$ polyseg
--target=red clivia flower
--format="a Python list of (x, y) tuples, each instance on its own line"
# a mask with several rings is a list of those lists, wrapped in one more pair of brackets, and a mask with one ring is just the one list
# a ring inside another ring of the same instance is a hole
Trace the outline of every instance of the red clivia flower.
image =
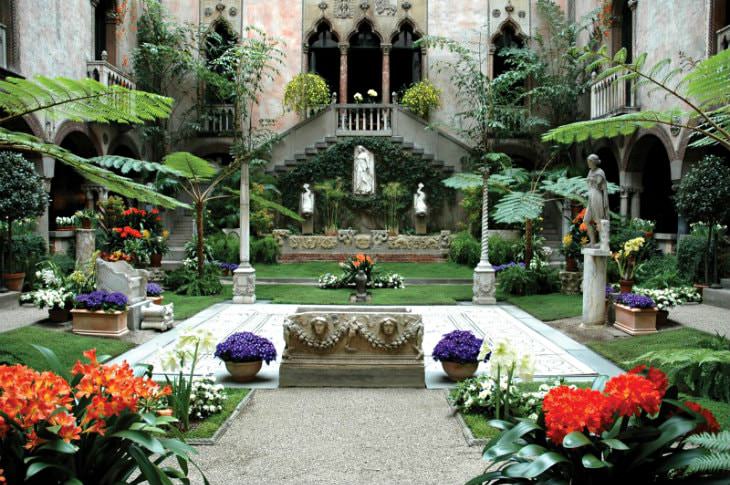
[(663, 398), (669, 386), (669, 381), (666, 374), (658, 368), (652, 367), (648, 367), (642, 364), (628, 371), (629, 374), (634, 374), (642, 376), (646, 378), (653, 383), (655, 387)]
[(629, 416), (633, 415), (638, 416), (643, 411), (651, 415), (658, 413), (662, 400), (662, 396), (654, 383), (645, 377), (635, 374), (628, 373), (615, 376), (607, 382), (604, 390), (607, 395), (614, 397), (617, 401), (617, 410), (620, 416)]
[(154, 208), (150, 210), (151, 214), (155, 215), (159, 214), (159, 210), (156, 208)]
[(684, 404), (686, 407), (699, 414), (705, 419), (705, 423), (698, 425), (695, 429), (692, 434), (696, 434), (705, 432), (712, 433), (716, 433), (721, 430), (721, 426), (711, 411), (692, 401), (685, 401)]
[(590, 433), (597, 435), (609, 428), (612, 424), (616, 404), (614, 399), (594, 390), (573, 388), (569, 386), (561, 386), (551, 389), (544, 398), (543, 405), (548, 439), (557, 444), (562, 444), (563, 438), (568, 434), (576, 431), (583, 432), (587, 430)]
[(586, 209), (584, 207), (573, 220), (573, 223), (576, 224), (583, 221), (584, 218), (586, 213)]

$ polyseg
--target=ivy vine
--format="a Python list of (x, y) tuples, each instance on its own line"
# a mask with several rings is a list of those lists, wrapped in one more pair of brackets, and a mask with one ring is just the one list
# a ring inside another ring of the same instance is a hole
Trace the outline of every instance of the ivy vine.
[[(420, 182), (425, 184), (428, 198), (428, 204), (432, 213), (438, 214), (446, 203), (455, 200), (455, 191), (444, 186), (441, 182), (445, 175), (429, 161), (404, 149), (399, 145), (386, 138), (378, 137), (358, 137), (345, 139), (285, 174), (280, 175), (278, 185), (283, 195), (283, 203), (288, 207), (298, 207), (300, 194), (304, 183), (314, 184), (329, 179), (341, 178), (345, 190), (348, 194), (343, 203), (351, 215), (356, 217), (360, 214), (368, 214), (376, 217), (384, 223), (386, 215), (386, 201), (381, 189), (389, 182), (400, 182), (407, 192), (406, 198), (411, 197)], [(376, 195), (366, 197), (354, 195), (352, 186), (354, 150), (357, 145), (362, 145), (375, 155)], [(407, 209), (400, 214), (401, 227), (412, 227), (412, 222), (407, 216), (411, 208), (411, 200), (405, 200)], [(316, 197), (318, 214), (323, 214), (322, 197)], [(340, 225), (345, 228), (348, 224), (343, 218)]]

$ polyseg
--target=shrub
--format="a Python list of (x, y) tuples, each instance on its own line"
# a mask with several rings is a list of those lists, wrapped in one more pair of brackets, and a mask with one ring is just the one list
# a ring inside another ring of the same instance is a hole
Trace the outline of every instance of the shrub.
[(42, 237), (27, 230), (22, 233), (13, 235), (13, 267), (19, 271), (26, 273), (26, 282), (27, 286), (32, 285), (33, 281), (34, 270), (37, 264), (43, 260), (47, 253), (47, 243)]
[(665, 289), (673, 287), (684, 286), (692, 282), (689, 279), (682, 277), (679, 271), (677, 257), (672, 255), (657, 255), (638, 266), (635, 276), (635, 282), (643, 288), (658, 289)]
[[(269, 264), (276, 264), (280, 250), (279, 246), (273, 236), (267, 236), (263, 238), (255, 238), (251, 240), (250, 251), (251, 262)], [(236, 253), (236, 257), (230, 261), (238, 261), (238, 254)], [(238, 249), (238, 244), (236, 241), (236, 252)]]
[(706, 255), (706, 240), (698, 235), (689, 234), (681, 237), (677, 247), (677, 268), (680, 277), (691, 282), (703, 281), (702, 270), (701, 272)]
[(497, 283), (502, 292), (513, 295), (522, 295), (545, 294), (555, 292), (559, 287), (559, 277), (557, 269), (547, 265), (543, 265), (528, 269), (520, 265), (516, 265), (507, 267), (498, 274)]
[(284, 104), (287, 108), (305, 116), (310, 109), (320, 109), (331, 102), (331, 96), (329, 88), (326, 82), (321, 76), (311, 73), (303, 73), (295, 76), (286, 86), (284, 96)]
[(468, 232), (464, 231), (456, 234), (452, 241), (449, 251), (449, 259), (453, 262), (471, 267), (475, 267), (480, 262), (481, 243)]
[(207, 263), (204, 267), (204, 276), (200, 278), (195, 268), (191, 267), (182, 267), (167, 273), (164, 285), (179, 294), (183, 294), (189, 296), (203, 296), (220, 294), (222, 290), (222, 286), (220, 282), (221, 272), (217, 265)]
[(428, 79), (414, 84), (407, 89), (401, 101), (402, 104), (419, 117), (427, 118), (430, 111), (437, 108), (440, 104), (440, 92)]
[(215, 380), (209, 377), (196, 378), (192, 381), (189, 412), (191, 417), (200, 420), (218, 413), (222, 411), (222, 406), (227, 397), (223, 386), (219, 384), (215, 384)]
[(489, 260), (492, 265), (501, 265), (506, 264), (515, 260), (515, 242), (504, 239), (500, 234), (494, 234), (489, 237)]
[(239, 237), (235, 235), (227, 235), (222, 232), (210, 235), (206, 238), (206, 242), (210, 249), (210, 253), (213, 260), (221, 262), (235, 262), (239, 261)]

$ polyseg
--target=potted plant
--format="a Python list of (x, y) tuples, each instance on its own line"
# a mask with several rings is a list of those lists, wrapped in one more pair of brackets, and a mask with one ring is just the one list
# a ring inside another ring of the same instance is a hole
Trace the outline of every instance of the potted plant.
[(633, 287), (634, 282), (633, 278), (638, 264), (640, 251), (646, 241), (642, 236), (626, 241), (621, 249), (612, 255), (617, 264), (620, 275), (620, 287), (621, 293), (630, 293)]
[(68, 321), (71, 319), (70, 311), (73, 307), (73, 297), (74, 295), (57, 265), (49, 260), (40, 270), (35, 273), (36, 279), (36, 283), (35, 290), (22, 296), (20, 302), (27, 303), (31, 303), (42, 309), (48, 307), (49, 320), (55, 323), (60, 323)]
[(24, 283), (25, 273), (16, 271), (13, 253), (13, 222), (21, 220), (37, 217), (43, 214), (48, 206), (48, 195), (44, 188), (43, 180), (36, 172), (32, 164), (20, 154), (11, 152), (0, 152), (0, 210), (0, 221), (3, 230), (0, 239), (0, 291), (4, 291), (4, 286), (13, 291), (21, 291)]
[(654, 300), (657, 308), (657, 326), (666, 325), (668, 321), (669, 310), (676, 306), (682, 305), (688, 302), (701, 302), (701, 297), (699, 291), (693, 287), (676, 287), (678, 288), (655, 289), (649, 289), (639, 288), (635, 289), (635, 293), (650, 297)]
[(314, 190), (320, 194), (322, 202), (324, 206), (325, 222), (325, 234), (329, 236), (337, 236), (337, 231), (339, 207), (341, 202), (346, 196), (343, 186), (342, 179), (334, 179), (326, 180), (314, 186)]
[(574, 219), (570, 220), (571, 225), (568, 233), (564, 236), (560, 250), (566, 259), (566, 264), (565, 271), (570, 272), (578, 272), (578, 266), (577, 262), (581, 255), (582, 248), (589, 242), (587, 232), (587, 227), (583, 221), (586, 210), (584, 209), (578, 213)]
[(62, 216), (58, 216), (60, 217), (56, 217), (56, 231), (73, 231), (77, 223), (76, 218), (73, 216), (68, 217)]
[(89, 293), (77, 295), (74, 300), (74, 308), (71, 312), (73, 320), (72, 328), (74, 333), (86, 335), (118, 337), (127, 333), (127, 308), (128, 300), (126, 296), (119, 292), (110, 292), (103, 290), (97, 290)]
[(478, 368), (479, 362), (478, 357), (484, 340), (477, 338), (471, 331), (464, 331), (456, 330), (444, 335), (434, 348), (432, 354), (433, 360), (441, 362), (444, 371), (452, 381), (460, 381), (474, 375)]
[(235, 382), (251, 382), (260, 370), (264, 360), (267, 364), (276, 359), (277, 353), (273, 343), (269, 340), (249, 332), (240, 332), (231, 335), (216, 347), (215, 356), (224, 361), (228, 371)]
[(81, 228), (87, 230), (92, 229), (95, 223), (98, 219), (98, 216), (94, 210), (90, 209), (83, 209), (85, 210), (77, 211), (74, 215), (75, 219), (81, 224)]
[(149, 237), (145, 239), (146, 245), (150, 255), (150, 266), (154, 268), (160, 268), (163, 256), (169, 252), (169, 249), (167, 241), (167, 231), (163, 231), (163, 234)]
[(406, 90), (401, 101), (402, 105), (410, 111), (421, 118), (428, 119), (430, 112), (440, 106), (440, 97), (441, 93), (430, 81), (426, 80), (415, 83)]
[(146, 293), (147, 299), (151, 301), (154, 304), (158, 305), (162, 305), (164, 297), (162, 294), (164, 290), (159, 284), (153, 283), (148, 283), (146, 287)]
[(653, 299), (647, 296), (631, 293), (622, 293), (617, 297), (615, 306), (616, 318), (615, 327), (631, 335), (639, 335), (656, 333), (657, 308)]

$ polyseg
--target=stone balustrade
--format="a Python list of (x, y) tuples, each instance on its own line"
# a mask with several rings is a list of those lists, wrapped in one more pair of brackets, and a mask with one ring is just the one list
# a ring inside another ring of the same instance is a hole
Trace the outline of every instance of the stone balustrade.
[(217, 105), (208, 105), (206, 108), (206, 115), (203, 120), (202, 126), (202, 130), (204, 134), (215, 136), (232, 136), (235, 130), (235, 121), (234, 117), (235, 111), (233, 104), (219, 104)]
[(120, 86), (129, 89), (135, 89), (136, 85), (129, 76), (119, 69), (108, 62), (106, 52), (102, 52), (102, 60), (87, 61), (87, 77), (91, 78), (107, 86)]
[(634, 86), (632, 81), (618, 80), (623, 74), (619, 73), (615, 73), (605, 78), (594, 82), (591, 87), (591, 119), (596, 119), (618, 114), (622, 114), (633, 110), (633, 98)]
[(337, 125), (336, 134), (339, 136), (392, 136), (392, 122), (394, 105), (390, 104), (341, 104), (336, 106), (337, 114)]

